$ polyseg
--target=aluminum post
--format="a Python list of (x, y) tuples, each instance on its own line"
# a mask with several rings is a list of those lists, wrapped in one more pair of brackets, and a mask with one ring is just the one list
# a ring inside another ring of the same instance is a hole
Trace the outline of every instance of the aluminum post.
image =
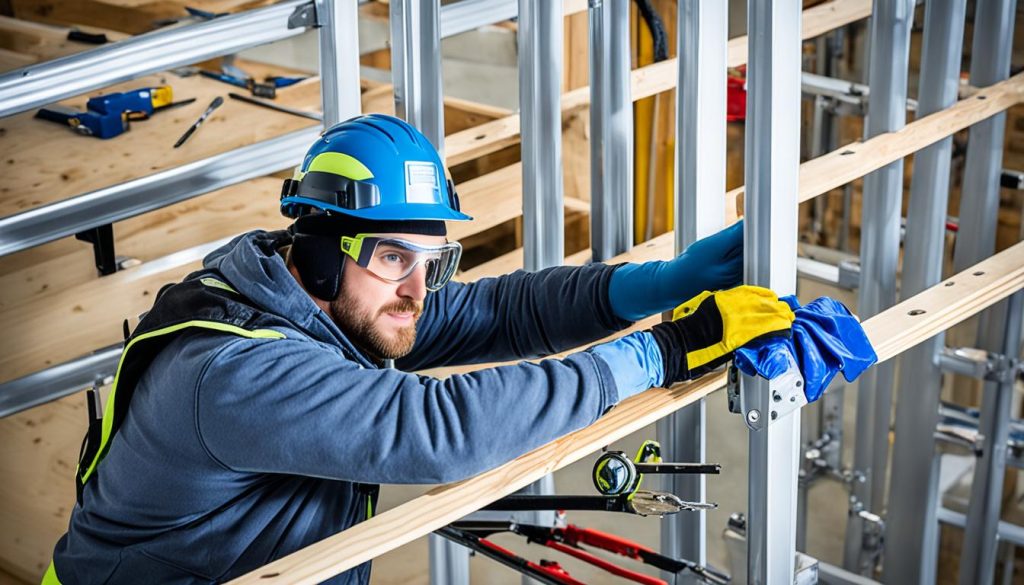
[(538, 0), (520, 0), (518, 28), (519, 66), (519, 82), (523, 187), (524, 237), (524, 269), (531, 271), (562, 264), (564, 257), (564, 225), (561, 138), (562, 121), (560, 108), (563, 46), (563, 3)]
[[(866, 319), (895, 304), (897, 263), (899, 254), (901, 209), (903, 185), (903, 163), (902, 159), (866, 176), (864, 180), (864, 208), (861, 241), (861, 270), (858, 313), (861, 319)], [(907, 84), (910, 38), (915, 0), (875, 0), (872, 15), (869, 65), (870, 109), (866, 125), (868, 138), (904, 127), (906, 119)], [(868, 480), (854, 483), (851, 506), (879, 514), (883, 508), (886, 483), (894, 365), (891, 360), (866, 371), (859, 384), (857, 400), (857, 433), (855, 439), (854, 470), (864, 474)], [(852, 514), (847, 525), (845, 569), (855, 572), (863, 572), (863, 554), (864, 522)]]
[(1024, 305), (1024, 292), (1019, 292), (986, 311), (981, 318), (980, 346), (991, 352), (997, 352), (1005, 358), (994, 379), (985, 382), (978, 428), (984, 438), (983, 451), (976, 461), (966, 519), (965, 538), (961, 553), (959, 583), (963, 585), (990, 585), (994, 580), (1003, 489), (1007, 455), (1007, 444), (1015, 379), (1014, 366), (1020, 353), (1022, 309)]
[[(390, 29), (392, 74), (396, 115), (419, 129), (439, 151), (443, 151), (444, 129), (443, 91), (439, 19), (439, 0), (391, 0), (390, 5)], [(438, 536), (444, 542), (451, 542)]]
[[(797, 222), (801, 64), (801, 0), (765, 0), (748, 3), (748, 28), (749, 34), (747, 128), (745, 143), (746, 214), (745, 231), (745, 281), (750, 284), (769, 287), (782, 296), (796, 292)], [(792, 585), (794, 577), (798, 469), (800, 461), (800, 415), (798, 410), (776, 417), (772, 395), (781, 391), (780, 382), (744, 377), (741, 390), (745, 419), (749, 429), (749, 475), (747, 541), (747, 562), (748, 582), (757, 585)]]
[(358, 20), (358, 0), (315, 0), (319, 30), (319, 53), (324, 129), (362, 113), (359, 71)]
[[(960, 583), (992, 584), (996, 559), (996, 539), (1005, 466), (1007, 430), (1014, 381), (1004, 378), (985, 382), (979, 430), (985, 437), (983, 452), (975, 466), (960, 565)], [(954, 267), (967, 267), (991, 255), (995, 250), (995, 235), (999, 202), (999, 187), (1006, 113), (1001, 113), (972, 127), (969, 133), (960, 218), (960, 232), (954, 257)], [(985, 87), (1008, 78), (1016, 8), (1016, 0), (979, 0), (976, 4), (970, 82), (976, 87)], [(979, 332), (979, 347), (1014, 359), (1019, 356), (1021, 316), (1021, 292), (982, 314)]]
[[(999, 202), (999, 187), (1006, 114), (1002, 112), (972, 126), (969, 131), (962, 192), (964, 193), (959, 214), (960, 231), (971, 236), (958, 238), (954, 254), (954, 273), (963, 270), (991, 255), (995, 248), (995, 231)], [(977, 87), (986, 87), (1006, 79), (1009, 73), (1010, 51), (1014, 30), (1015, 0), (978, 0), (975, 17), (974, 30), (985, 34), (975, 34), (972, 43), (970, 85)]]
[(630, 94), (630, 63), (629, 0), (592, 0), (590, 4), (589, 42), (591, 108), (590, 125), (591, 184), (591, 247), (594, 261), (602, 262), (629, 250), (633, 243), (633, 106)]
[[(519, 0), (518, 47), (520, 113), (523, 186), (524, 268), (530, 272), (562, 264), (564, 259), (564, 224), (561, 146), (561, 93), (564, 19), (562, 3), (543, 0)], [(524, 489), (524, 493), (542, 494), (555, 492), (553, 476), (549, 475)], [(534, 523), (549, 524), (553, 522), (553, 512), (542, 512), (534, 516)], [(532, 579), (523, 576), (523, 584), (534, 583)]]
[[(444, 136), (443, 101), (438, 0), (392, 0), (389, 5), (390, 45), (393, 89), (396, 115), (420, 130), (443, 156)], [(428, 538), (430, 582), (435, 585), (465, 585), (469, 583), (469, 550), (433, 532)]]
[[(937, 474), (933, 473), (935, 443), (934, 434), (937, 422), (942, 376), (935, 359), (944, 343), (944, 335), (940, 334), (906, 351), (900, 359), (899, 395), (896, 405), (892, 476), (886, 527), (884, 578), (887, 583), (933, 583), (936, 578), (935, 559), (932, 552), (937, 544), (937, 525), (935, 518), (937, 495)], [(952, 147), (952, 138), (947, 138), (915, 154), (907, 220), (900, 298), (908, 299), (941, 281), (942, 275)], [(925, 5), (924, 33), (917, 116), (922, 117), (948, 108), (957, 101), (965, 19), (966, 0), (932, 0)]]
[[(677, 49), (679, 73), (676, 98), (675, 249), (677, 254), (696, 241), (723, 228), (726, 166), (726, 63), (728, 32), (728, 4), (724, 2), (703, 2), (699, 0), (680, 0), (678, 7), (679, 31)], [(681, 461), (705, 461), (706, 452), (705, 427), (706, 405), (703, 399), (657, 422), (657, 435), (669, 459)], [(706, 512), (670, 516), (661, 522), (661, 549), (665, 554), (690, 559), (701, 564), (706, 563)], [(668, 475), (663, 476), (663, 489), (691, 501), (705, 501), (705, 479), (703, 475)], [(663, 573), (661, 577), (670, 583), (696, 583), (700, 580), (688, 573), (679, 575)]]

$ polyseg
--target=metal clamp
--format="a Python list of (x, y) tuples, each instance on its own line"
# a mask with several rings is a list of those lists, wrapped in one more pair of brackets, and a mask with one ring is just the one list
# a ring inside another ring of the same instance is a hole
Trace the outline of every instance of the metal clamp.
[(735, 365), (729, 364), (727, 380), (727, 398), (730, 412), (742, 414), (749, 429), (758, 430), (798, 410), (808, 403), (804, 391), (804, 380), (795, 364), (785, 373), (770, 381), (769, 386), (771, 395), (766, 408), (759, 408), (760, 401), (755, 397), (750, 395), (751, 389), (741, 383), (740, 373)]
[(1012, 381), (1020, 369), (1021, 365), (1019, 360), (996, 352), (988, 352), (974, 348), (962, 347), (960, 348), (943, 348), (938, 357), (939, 367), (944, 371), (963, 375), (978, 379), (1002, 383)]
[(318, 19), (314, 1), (297, 7), (288, 18), (287, 24), (289, 29), (300, 28), (318, 28), (322, 26)]

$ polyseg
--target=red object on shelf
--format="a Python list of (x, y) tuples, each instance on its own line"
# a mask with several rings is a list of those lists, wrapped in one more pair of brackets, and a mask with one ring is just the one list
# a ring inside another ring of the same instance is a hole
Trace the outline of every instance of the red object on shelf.
[(736, 74), (731, 72), (727, 78), (727, 122), (745, 121), (747, 93), (746, 88), (745, 66), (736, 68)]

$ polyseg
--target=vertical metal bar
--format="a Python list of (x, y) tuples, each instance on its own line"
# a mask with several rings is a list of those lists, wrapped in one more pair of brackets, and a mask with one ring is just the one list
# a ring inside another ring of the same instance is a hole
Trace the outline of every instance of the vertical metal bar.
[[(862, 319), (871, 317), (896, 303), (896, 274), (899, 251), (903, 174), (902, 159), (865, 176), (863, 193), (864, 208), (861, 238), (861, 276), (858, 313)], [(903, 128), (906, 119), (907, 81), (911, 26), (915, 0), (874, 0), (869, 67), (869, 84), (872, 96), (866, 127), (868, 137)], [(885, 494), (894, 365), (891, 360), (866, 371), (860, 380), (857, 401), (857, 430), (854, 469), (867, 475), (867, 482), (855, 482), (851, 502), (875, 513), (881, 512)], [(862, 572), (863, 521), (852, 515), (848, 521), (846, 569), (856, 572)]]
[[(519, 80), (524, 230), (524, 269), (534, 271), (562, 264), (564, 259), (564, 225), (561, 147), (561, 92), (563, 45), (563, 3), (543, 0), (519, 0), (519, 14), (517, 40), (519, 51)], [(554, 478), (549, 475), (526, 488), (525, 493), (554, 493)], [(536, 513), (533, 522), (547, 524), (553, 522), (552, 512)], [(522, 577), (524, 585), (534, 582), (527, 577)]]
[(358, 22), (358, 0), (316, 0), (315, 4), (319, 29), (319, 57), (324, 125), (327, 128), (361, 113), (361, 96), (359, 72)]
[[(985, 382), (979, 430), (985, 437), (984, 451), (976, 464), (967, 516), (965, 540), (960, 567), (960, 583), (988, 584), (993, 580), (996, 551), (996, 538), (1005, 465), (1007, 430), (1010, 400), (1013, 392), (1013, 381), (1004, 380)], [(999, 185), (1006, 114), (1001, 113), (972, 127), (969, 133), (962, 202), (960, 213), (961, 236), (958, 240), (954, 258), (954, 267), (968, 267), (992, 254), (995, 249), (995, 232), (999, 202)], [(984, 88), (1008, 77), (1016, 8), (1016, 0), (979, 0), (976, 5), (972, 46), (970, 83)], [(983, 314), (979, 331), (979, 347), (1016, 359), (1020, 349), (1021, 292)]]
[[(964, 193), (959, 216), (960, 231), (971, 236), (958, 238), (954, 254), (954, 272), (960, 272), (992, 254), (995, 246), (995, 230), (999, 201), (999, 186), (1006, 113), (1002, 112), (972, 126), (969, 131), (962, 192)], [(1009, 73), (1010, 51), (1014, 29), (1016, 0), (978, 0), (976, 6), (971, 56), (970, 84), (976, 87), (985, 87), (1006, 79)]]
[[(679, 31), (677, 49), (679, 71), (676, 97), (675, 250), (678, 254), (695, 241), (718, 231), (723, 227), (726, 166), (726, 64), (728, 33), (728, 3), (680, 0), (678, 7)], [(657, 434), (669, 457), (681, 461), (704, 461), (706, 448), (705, 429), (706, 407), (704, 399), (657, 422)], [(661, 548), (666, 554), (689, 559), (702, 564), (706, 563), (706, 513), (698, 513), (669, 516), (661, 524)], [(692, 501), (703, 501), (705, 497), (705, 476), (669, 475), (663, 477), (664, 489)], [(662, 577), (670, 583), (696, 583), (700, 580), (689, 574), (678, 575), (663, 573)]]
[(628, 250), (633, 242), (633, 111), (630, 88), (629, 0), (592, 0), (590, 4), (589, 53), (591, 105), (590, 129), (591, 169), (591, 245), (594, 261), (604, 261)]
[[(978, 429), (984, 436), (983, 452), (976, 461), (966, 519), (965, 538), (961, 554), (959, 583), (963, 585), (987, 585), (993, 583), (997, 553), (998, 536), (1007, 453), (1007, 444), (1015, 377), (1012, 370), (1002, 370), (998, 380), (985, 381)], [(997, 352), (1008, 358), (1015, 358), (1020, 355), (1022, 315), (1024, 307), (1024, 292), (1019, 292), (983, 313), (980, 329), (981, 347), (991, 352)]]
[(532, 271), (561, 264), (564, 258), (564, 225), (561, 147), (561, 111), (560, 107), (563, 45), (563, 26), (562, 3), (537, 0), (519, 0), (518, 42), (519, 50), (519, 70), (524, 226), (524, 269)]
[(404, 119), (419, 129), (439, 151), (443, 151), (444, 131), (443, 87), (439, 21), (439, 0), (391, 0), (390, 5), (390, 29), (392, 74), (396, 115)]
[[(392, 80), (396, 115), (419, 129), (443, 156), (444, 130), (443, 88), (440, 45), (439, 12), (439, 0), (392, 0), (389, 5)], [(430, 582), (435, 585), (465, 585), (469, 583), (469, 549), (433, 533), (428, 538)]]
[[(905, 352), (901, 358), (899, 384), (902, 393), (896, 404), (892, 475), (886, 526), (884, 577), (890, 583), (934, 583), (935, 572), (933, 551), (938, 537), (935, 518), (937, 498), (937, 474), (933, 472), (935, 443), (934, 439), (941, 388), (941, 373), (936, 364), (936, 356), (944, 344), (944, 335), (940, 334)], [(938, 283), (942, 277), (952, 146), (952, 138), (947, 138), (915, 154), (907, 221), (900, 297), (907, 299)], [(957, 100), (962, 52), (966, 0), (932, 0), (926, 4), (917, 116), (922, 117), (948, 108)]]
[[(801, 0), (762, 0), (748, 3), (748, 29), (749, 33), (747, 130), (745, 146), (746, 211), (745, 234), (745, 281), (751, 284), (769, 287), (781, 295), (794, 293), (796, 282), (798, 169), (799, 165), (801, 45)], [(749, 474), (747, 552), (748, 582), (754, 584), (791, 585), (794, 578), (795, 534), (800, 441), (800, 414), (796, 412), (772, 421), (763, 420), (760, 429), (749, 431)], [(760, 379), (743, 377), (744, 395), (751, 398), (750, 404), (767, 420), (774, 383)]]

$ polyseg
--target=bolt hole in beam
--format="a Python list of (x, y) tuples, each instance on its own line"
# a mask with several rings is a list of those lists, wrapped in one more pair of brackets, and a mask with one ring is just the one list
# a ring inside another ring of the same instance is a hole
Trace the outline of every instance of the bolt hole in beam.
[(843, 156), (855, 154), (855, 151), (851, 150), (845, 150), (839, 153), (841, 154), (839, 155)]
[(985, 272), (983, 271), (976, 271), (971, 274), (974, 276), (980, 276), (985, 274)]
[(907, 314), (911, 316), (915, 316), (919, 315), (927, 313), (925, 312), (927, 311), (920, 309), (916, 309), (908, 312)]
[(977, 96), (977, 99), (982, 100), (988, 99), (987, 98), (987, 96), (981, 95)]
[(944, 284), (946, 285), (943, 286), (949, 287), (954, 285), (955, 283), (954, 281), (950, 281)]

